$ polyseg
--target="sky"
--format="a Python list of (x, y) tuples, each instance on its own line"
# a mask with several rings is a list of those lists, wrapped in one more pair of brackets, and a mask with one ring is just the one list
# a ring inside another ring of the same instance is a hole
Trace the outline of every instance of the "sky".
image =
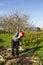
[(14, 12), (18, 10), (18, 11), (24, 13), (22, 14), (27, 14), (30, 18), (30, 19), (36, 27), (41, 27), (42, 29), (43, 25), (43, 0), (0, 0), (0, 16), (4, 16), (9, 14), (10, 13)]

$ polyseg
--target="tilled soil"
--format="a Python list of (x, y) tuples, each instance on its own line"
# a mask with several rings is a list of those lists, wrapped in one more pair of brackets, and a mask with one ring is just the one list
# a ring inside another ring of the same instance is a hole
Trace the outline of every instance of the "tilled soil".
[(35, 62), (37, 62), (37, 60), (36, 59), (32, 59), (32, 57), (30, 57), (26, 54), (25, 53), (21, 54), (18, 55), (20, 56), (16, 56), (16, 52), (15, 51), (15, 56), (12, 56), (11, 54), (11, 50), (4, 48), (0, 48), (1, 52), (0, 50), (0, 60), (3, 61), (4, 60), (5, 65), (13, 65), (11, 64), (16, 65), (14, 64), (19, 65), (31, 65)]

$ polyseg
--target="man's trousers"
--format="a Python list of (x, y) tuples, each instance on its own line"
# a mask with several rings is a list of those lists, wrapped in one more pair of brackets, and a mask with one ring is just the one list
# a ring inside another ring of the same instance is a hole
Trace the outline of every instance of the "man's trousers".
[(19, 42), (14, 42), (12, 39), (12, 55), (14, 56), (15, 55), (14, 52), (15, 52), (14, 50), (16, 47), (16, 55), (19, 55), (18, 46), (19, 48)]

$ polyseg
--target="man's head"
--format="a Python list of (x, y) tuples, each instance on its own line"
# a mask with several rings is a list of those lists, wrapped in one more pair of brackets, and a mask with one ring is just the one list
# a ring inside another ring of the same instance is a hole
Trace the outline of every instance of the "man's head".
[(24, 36), (24, 32), (20, 32), (19, 35), (19, 36), (23, 37)]

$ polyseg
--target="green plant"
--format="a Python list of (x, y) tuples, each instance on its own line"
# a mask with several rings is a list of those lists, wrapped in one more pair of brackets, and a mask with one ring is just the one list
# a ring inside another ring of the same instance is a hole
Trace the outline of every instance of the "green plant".
[(2, 61), (0, 61), (0, 65), (4, 65), (4, 62)]

